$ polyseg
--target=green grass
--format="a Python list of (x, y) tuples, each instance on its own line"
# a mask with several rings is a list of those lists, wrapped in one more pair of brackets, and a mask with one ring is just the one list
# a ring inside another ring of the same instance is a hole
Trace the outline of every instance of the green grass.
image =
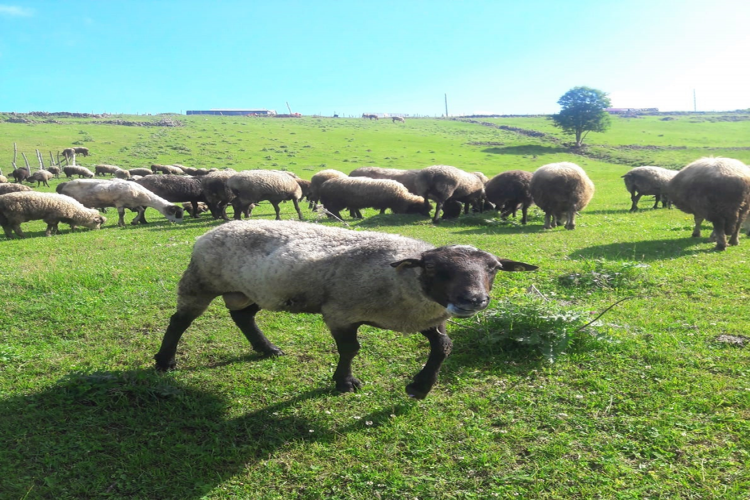
[[(186, 332), (178, 350), (178, 371), (155, 374), (152, 360), (174, 307), (176, 287), (196, 237), (221, 224), (206, 217), (172, 226), (151, 209), (148, 226), (117, 228), (113, 211), (104, 229), (43, 237), (44, 223), (26, 223), (29, 239), (0, 242), (0, 498), (547, 498), (746, 498), (750, 487), (750, 353), (716, 341), (718, 334), (747, 335), (750, 321), (742, 306), (750, 295), (749, 242), (717, 254), (706, 238), (690, 239), (692, 218), (676, 210), (646, 210), (629, 214), (630, 200), (620, 178), (629, 166), (573, 156), (557, 143), (473, 124), (438, 120), (408, 120), (405, 125), (358, 120), (180, 117), (185, 127), (169, 128), (92, 125), (89, 120), (60, 120), (63, 124), (0, 124), (0, 165), (10, 165), (14, 140), (31, 161), (34, 148), (57, 151), (84, 137), (93, 154), (80, 164), (111, 163), (128, 167), (175, 162), (197, 167), (286, 168), (308, 178), (322, 167), (349, 171), (364, 164), (414, 169), (440, 162), (491, 175), (514, 168), (529, 170), (553, 161), (573, 161), (586, 168), (596, 185), (596, 196), (579, 217), (576, 231), (542, 230), (542, 213), (533, 208), (526, 228), (487, 212), (434, 226), (425, 218), (367, 213), (365, 221), (344, 220), (352, 228), (400, 233), (436, 244), (469, 243), (504, 257), (539, 265), (535, 273), (505, 273), (497, 277), (488, 313), (448, 324), (455, 349), (444, 365), (439, 382), (425, 401), (408, 400), (403, 387), (425, 362), (429, 346), (421, 337), (362, 327), (354, 372), (366, 384), (358, 394), (337, 395), (330, 380), (337, 359), (332, 339), (319, 316), (261, 313), (257, 318), (271, 340), (288, 354), (275, 360), (257, 357), (218, 301)], [(591, 135), (592, 148), (636, 143), (648, 137), (656, 155), (697, 154), (679, 161), (690, 162), (714, 144), (724, 147), (746, 146), (747, 122), (692, 122), (688, 115), (669, 122), (650, 118), (615, 122), (611, 134)], [(518, 118), (506, 124), (550, 132), (544, 119)], [(674, 144), (687, 150), (665, 150), (650, 138), (674, 133)], [(578, 330), (610, 304), (630, 296), (590, 327)], [(252, 217), (272, 219), (272, 207), (262, 204)], [(284, 219), (297, 217), (290, 204), (281, 207)], [(533, 285), (544, 298), (526, 292)], [(305, 210), (308, 221), (319, 217)]]

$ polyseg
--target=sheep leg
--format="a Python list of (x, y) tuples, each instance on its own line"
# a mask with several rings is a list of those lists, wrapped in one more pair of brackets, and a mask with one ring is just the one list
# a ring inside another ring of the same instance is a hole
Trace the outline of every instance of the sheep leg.
[(242, 203), (238, 197), (231, 201), (234, 211), (234, 219), (237, 220), (241, 220), (242, 216), (243, 206), (242, 208)]
[(351, 370), (351, 363), (353, 359), (359, 351), (360, 345), (357, 339), (357, 330), (360, 324), (355, 324), (340, 328), (332, 328), (331, 333), (336, 343), (339, 356), (338, 364), (333, 376), (333, 379), (336, 385), (336, 389), (341, 392), (356, 392), (361, 386), (361, 382), (357, 379), (353, 377)]
[(271, 202), (276, 214), (276, 216), (275, 220), (281, 220), (280, 213), (280, 207), (278, 202)]
[[(176, 312), (171, 316), (170, 321), (162, 341), (160, 349), (154, 357), (156, 364), (156, 369), (160, 371), (165, 371), (176, 367), (175, 357), (176, 349), (181, 337), (194, 320), (203, 314), (208, 307), (215, 296), (211, 295), (188, 296), (184, 295), (178, 298), (178, 307)], [(183, 302), (182, 306), (179, 302)]]
[(701, 236), (701, 225), (704, 219), (703, 217), (700, 217), (696, 215), (695, 214), (694, 219), (695, 224), (694, 229), (692, 235), (693, 238), (697, 238)]
[(445, 332), (445, 324), (420, 332), (430, 341), (430, 352), (427, 362), (423, 368), (406, 387), (406, 391), (409, 396), (418, 399), (424, 399), (436, 382), (437, 380), (439, 371), (443, 362), (449, 355), (452, 349), (452, 342)]
[(637, 206), (639, 201), (642, 196), (642, 194), (635, 194), (638, 192), (634, 191), (631, 195), (632, 206), (631, 207), (630, 212), (635, 212), (638, 210), (638, 206)]
[(300, 207), (299, 206), (298, 200), (294, 199), (292, 199), (293, 203), (295, 209), (298, 214), (299, 220), (303, 220), (303, 218)]
[(655, 196), (655, 202), (653, 208), (653, 209), (657, 209), (658, 207), (659, 202), (661, 197), (659, 193), (658, 192)]
[(739, 245), (738, 237), (741, 227), (743, 221), (743, 217), (739, 217), (730, 225), (728, 221), (725, 227), (725, 232), (730, 235), (729, 245), (734, 246)]
[(554, 226), (552, 226), (553, 221), (553, 217), (551, 213), (545, 213), (545, 216), (544, 229), (550, 229)]
[(565, 229), (570, 230), (574, 230), (575, 228), (575, 219), (576, 211), (574, 210), (570, 210), (566, 215), (566, 220)]
[(2, 226), (7, 239), (13, 239), (13, 231), (12, 227), (8, 224), (5, 224)]
[(444, 202), (438, 201), (436, 201), (436, 206), (435, 213), (433, 219), (433, 223), (437, 224), (438, 222), (439, 224), (439, 217), (440, 213), (443, 208)]
[(725, 229), (725, 219), (720, 219), (713, 224), (714, 228), (713, 233), (716, 243), (716, 250), (722, 251), (726, 249), (727, 245)]
[[(255, 321), (255, 316), (261, 308), (256, 304), (252, 304), (240, 310), (230, 310), (230, 315), (235, 323), (251, 344), (254, 351), (261, 353), (267, 356), (279, 356), (284, 354), (282, 350), (269, 341), (258, 327)], [(229, 308), (231, 304), (227, 300), (227, 295), (225, 295), (225, 301)]]
[[(522, 211), (522, 219), (521, 221), (523, 225), (526, 225), (527, 223), (527, 216), (528, 206), (525, 204), (523, 204), (521, 209)], [(514, 212), (514, 216), (515, 218), (515, 214)]]
[(134, 222), (137, 220), (138, 222), (136, 223), (144, 224), (148, 224), (148, 222), (146, 219), (145, 213), (146, 211), (146, 206), (142, 206), (138, 208), (138, 212), (139, 212)]
[(192, 210), (192, 214), (191, 214), (193, 218), (199, 218), (199, 211), (198, 202), (196, 201), (191, 201)]
[(118, 209), (117, 207), (119, 217), (118, 224), (121, 227), (125, 225), (124, 219), (125, 211), (124, 207), (119, 207)]
[(20, 223), (17, 223), (13, 225), (12, 228), (18, 236), (20, 238), (25, 238), (25, 234), (23, 232), (21, 228)]

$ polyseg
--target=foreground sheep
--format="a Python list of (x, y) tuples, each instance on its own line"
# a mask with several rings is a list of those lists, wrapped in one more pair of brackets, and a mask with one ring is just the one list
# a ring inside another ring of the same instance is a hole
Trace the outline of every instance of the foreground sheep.
[(400, 332), (420, 332), (430, 341), (430, 353), (426, 364), (406, 388), (408, 395), (420, 399), (426, 396), (436, 381), (441, 364), (451, 351), (452, 342), (446, 334), (445, 323), (452, 316), (469, 317), (488, 306), (492, 283), (497, 270), (514, 271), (534, 270), (535, 266), (501, 259), (470, 246), (458, 245), (435, 248), (425, 242), (390, 234), (348, 230), (298, 222), (244, 221), (225, 224), (199, 238), (194, 247), (191, 261), (179, 284), (177, 310), (172, 316), (155, 360), (158, 369), (165, 370), (175, 367), (175, 352), (182, 334), (216, 297), (222, 296), (232, 318), (256, 351), (268, 355), (279, 355), (283, 352), (268, 340), (255, 323), (255, 315), (261, 310), (321, 314), (335, 341), (340, 357), (333, 378), (340, 392), (354, 392), (362, 385), (351, 373), (351, 363), (358, 351), (357, 329), (362, 323)]
[(34, 220), (42, 220), (47, 223), (46, 236), (58, 233), (58, 226), (59, 222), (69, 223), (72, 232), (80, 225), (93, 229), (98, 229), (107, 220), (95, 210), (86, 208), (82, 204), (71, 198), (60, 194), (29, 191), (23, 191), (0, 195), (0, 223), (7, 238), (12, 239), (14, 230), (20, 239), (25, 236), (20, 227), (21, 223)]
[(263, 170), (250, 170), (237, 173), (227, 180), (227, 187), (235, 194), (236, 198), (232, 201), (235, 219), (239, 220), (243, 210), (251, 204), (256, 204), (261, 201), (269, 201), (274, 207), (276, 214), (276, 220), (281, 220), (279, 202), (292, 200), (300, 221), (303, 217), (298, 202), (302, 196), (302, 191), (300, 186), (292, 176), (284, 172), (278, 172)]
[(638, 210), (638, 202), (643, 195), (655, 195), (655, 200), (654, 209), (657, 209), (660, 199), (664, 207), (671, 208), (671, 202), (665, 194), (665, 190), (668, 183), (677, 173), (677, 171), (653, 166), (635, 167), (623, 176), (626, 188), (631, 195), (632, 206), (629, 212), (634, 212)]
[(502, 218), (506, 218), (511, 212), (514, 218), (519, 207), (522, 209), (522, 224), (527, 224), (527, 212), (533, 201), (530, 189), (532, 176), (531, 172), (515, 170), (498, 174), (488, 181), (485, 186), (486, 200), (495, 205), (496, 209), (500, 212)]
[(382, 179), (373, 179), (365, 177), (346, 177), (342, 178), (331, 179), (321, 185), (320, 190), (320, 201), (327, 210), (336, 217), (341, 219), (340, 210), (349, 209), (355, 218), (362, 218), (361, 209), (366, 208), (378, 208), (383, 215), (386, 209), (391, 209), (394, 214), (419, 214), (429, 217), (432, 206), (424, 198), (414, 195), (408, 191), (404, 185), (394, 180)]
[(701, 237), (701, 223), (705, 220), (712, 222), (714, 229), (711, 237), (716, 240), (716, 250), (725, 250), (727, 245), (726, 235), (730, 236), (729, 245), (739, 245), (738, 236), (740, 228), (750, 209), (750, 168), (740, 161), (734, 159), (717, 157), (699, 159), (680, 170), (667, 185), (667, 196), (677, 208), (694, 216), (695, 225), (692, 237)]
[(138, 214), (131, 224), (146, 223), (144, 214), (146, 207), (154, 208), (164, 215), (171, 222), (183, 222), (183, 209), (161, 198), (137, 183), (116, 179), (108, 181), (104, 180), (92, 180), (82, 179), (59, 184), (56, 189), (58, 193), (66, 195), (77, 200), (84, 205), (93, 208), (116, 207), (119, 215), (118, 226), (124, 226), (124, 213), (126, 208), (138, 212)]
[(549, 229), (561, 224), (561, 220), (565, 218), (565, 228), (569, 230), (575, 229), (575, 219), (576, 213), (586, 207), (594, 195), (594, 184), (578, 165), (568, 162), (562, 162), (545, 165), (537, 169), (532, 176), (530, 188), (532, 197), (537, 206), (545, 212), (545, 221), (544, 228)]
[(485, 194), (483, 181), (477, 175), (465, 172), (455, 167), (444, 165), (434, 165), (418, 171), (416, 175), (416, 192), (426, 200), (431, 199), (436, 202), (436, 207), (433, 222), (437, 223), (443, 206), (449, 198), (464, 204), (466, 213), (470, 204), (482, 212)]
[(77, 174), (79, 178), (93, 178), (95, 174), (88, 169), (88, 168), (80, 166), (67, 166), (63, 168), (63, 172), (66, 176), (66, 178), (70, 178)]

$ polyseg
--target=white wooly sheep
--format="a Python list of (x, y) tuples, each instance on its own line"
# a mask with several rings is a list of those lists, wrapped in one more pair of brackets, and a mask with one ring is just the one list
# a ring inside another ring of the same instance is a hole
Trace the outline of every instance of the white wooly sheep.
[(37, 182), (37, 187), (43, 184), (44, 186), (49, 187), (48, 181), (54, 177), (53, 173), (44, 169), (40, 169), (24, 180), (30, 183)]
[(334, 169), (327, 169), (316, 173), (311, 178), (309, 201), (309, 208), (313, 210), (320, 200), (320, 186), (325, 182), (333, 178), (344, 178), (348, 176), (344, 173)]
[(7, 183), (8, 183), (8, 181), (7, 177), (6, 177), (0, 173), (0, 184)]
[(59, 178), (59, 175), (62, 171), (59, 165), (51, 165), (46, 168), (46, 170), (53, 174), (55, 178)]
[(727, 245), (726, 236), (730, 236), (729, 245), (739, 245), (738, 236), (740, 229), (750, 210), (750, 168), (739, 160), (719, 157), (709, 157), (696, 160), (679, 171), (667, 185), (666, 192), (668, 197), (677, 208), (694, 216), (695, 225), (692, 237), (700, 237), (701, 233), (700, 227), (704, 219), (712, 222), (714, 228), (711, 239), (716, 241), (716, 250), (725, 250)]
[(86, 206), (100, 209), (114, 206), (118, 211), (119, 216), (118, 225), (124, 226), (124, 214), (126, 208), (139, 213), (131, 224), (138, 224), (141, 220), (146, 207), (154, 208), (161, 213), (171, 222), (182, 222), (184, 213), (182, 208), (163, 199), (137, 183), (117, 179), (109, 180), (90, 180), (82, 179), (59, 184), (56, 189), (58, 193), (64, 194), (77, 200)]
[(33, 191), (33, 189), (29, 187), (22, 184), (14, 183), (8, 183), (6, 184), (0, 184), (0, 195), (9, 194), (7, 193), (26, 191)]
[(624, 180), (626, 188), (631, 195), (632, 205), (630, 211), (634, 212), (638, 210), (638, 202), (643, 195), (651, 195), (655, 196), (655, 203), (653, 208), (657, 209), (660, 199), (664, 207), (671, 208), (671, 202), (665, 194), (665, 190), (668, 183), (677, 173), (677, 171), (654, 166), (643, 166), (631, 169), (629, 172), (622, 176)]
[(146, 176), (151, 175), (155, 172), (147, 168), (132, 168), (134, 169), (129, 169), (128, 171), (131, 175), (132, 176)]
[(302, 190), (300, 186), (292, 176), (285, 172), (262, 170), (251, 170), (240, 172), (230, 177), (227, 181), (228, 188), (237, 196), (232, 202), (235, 212), (234, 216), (238, 221), (241, 217), (241, 212), (251, 204), (256, 204), (262, 201), (269, 201), (274, 207), (276, 214), (276, 220), (281, 220), (279, 202), (291, 200), (300, 220), (304, 219), (298, 203), (302, 196)]
[(356, 391), (362, 385), (351, 373), (351, 363), (359, 349), (357, 330), (362, 323), (399, 332), (421, 332), (430, 342), (430, 353), (426, 365), (405, 388), (411, 397), (424, 398), (436, 381), (441, 364), (451, 351), (452, 343), (446, 332), (446, 321), (453, 316), (468, 317), (486, 308), (496, 271), (532, 271), (535, 266), (503, 259), (470, 246), (456, 245), (436, 248), (425, 242), (392, 234), (349, 230), (293, 221), (278, 222), (255, 220), (230, 222), (208, 232), (196, 241), (190, 263), (179, 284), (176, 312), (172, 316), (155, 360), (158, 369), (165, 370), (175, 367), (175, 353), (182, 334), (216, 297), (222, 296), (232, 318), (256, 351), (266, 355), (282, 355), (282, 351), (265, 337), (255, 322), (255, 314), (261, 310), (321, 314), (335, 341), (340, 357), (333, 378), (339, 392)]
[(114, 165), (100, 164), (94, 167), (95, 176), (103, 176), (107, 174), (114, 175), (119, 171), (124, 170), (119, 167)]
[(79, 178), (93, 178), (95, 174), (88, 169), (88, 168), (80, 166), (67, 166), (63, 168), (63, 172), (67, 178), (71, 178), (75, 175), (79, 175)]
[(405, 170), (390, 168), (386, 168), (371, 166), (360, 167), (350, 172), (349, 177), (367, 177), (377, 179), (388, 179), (397, 181), (404, 185), (412, 194), (420, 195), (417, 189), (416, 179), (419, 169)]
[(575, 229), (575, 217), (578, 211), (586, 207), (594, 195), (594, 185), (583, 169), (574, 163), (566, 162), (545, 165), (538, 168), (532, 176), (530, 188), (532, 197), (537, 206), (545, 212), (545, 221), (544, 228), (549, 229), (561, 224), (561, 219), (565, 219), (565, 228), (571, 230)]
[(354, 218), (362, 218), (361, 209), (366, 208), (372, 208), (379, 209), (381, 214), (385, 213), (386, 209), (390, 209), (396, 214), (419, 214), (429, 217), (431, 206), (421, 197), (410, 193), (404, 185), (396, 181), (387, 179), (373, 179), (365, 177), (346, 177), (331, 179), (321, 185), (320, 190), (320, 200), (324, 207), (334, 216), (341, 219), (340, 210), (349, 208)]
[(25, 236), (20, 227), (21, 223), (34, 220), (42, 220), (47, 224), (46, 235), (49, 236), (58, 232), (58, 222), (68, 223), (73, 231), (80, 225), (93, 229), (98, 229), (107, 220), (95, 210), (87, 208), (77, 201), (64, 195), (31, 191), (22, 191), (6, 194), (0, 196), (0, 223), (8, 239), (13, 238), (13, 230), (21, 239)]
[(485, 196), (484, 183), (477, 175), (465, 172), (455, 167), (444, 165), (436, 165), (419, 170), (416, 175), (416, 189), (419, 195), (423, 196), (426, 200), (431, 199), (437, 202), (433, 222), (437, 223), (444, 204), (448, 199), (465, 204), (466, 213), (470, 204), (481, 212)]

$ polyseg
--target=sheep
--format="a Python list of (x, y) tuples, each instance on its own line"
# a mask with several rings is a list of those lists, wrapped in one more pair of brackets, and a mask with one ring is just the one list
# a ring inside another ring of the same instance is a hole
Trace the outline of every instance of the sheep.
[(665, 189), (670, 180), (677, 174), (677, 171), (653, 166), (635, 167), (622, 176), (627, 190), (631, 195), (632, 206), (629, 212), (636, 212), (638, 209), (638, 202), (643, 195), (655, 195), (655, 202), (653, 209), (657, 209), (660, 199), (664, 208), (671, 208), (671, 202), (665, 195)]
[[(185, 202), (181, 204), (185, 212), (194, 217), (197, 217), (197, 215), (194, 215), (193, 204), (189, 202)], [(197, 205), (197, 209), (194, 214), (199, 214), (210, 211), (207, 204), (203, 202), (199, 202)]]
[(200, 178), (205, 199), (211, 213), (214, 219), (222, 218), (228, 221), (229, 219), (226, 213), (226, 207), (234, 200), (235, 195), (227, 185), (227, 180), (237, 173), (233, 170), (213, 172)]
[(2, 195), (14, 192), (33, 191), (33, 189), (29, 187), (22, 184), (12, 183), (13, 184), (9, 183), (5, 184), (0, 184), (0, 195)]
[(682, 211), (694, 215), (695, 226), (691, 237), (701, 237), (701, 223), (706, 219), (713, 223), (714, 230), (712, 236), (716, 241), (716, 250), (724, 251), (727, 245), (726, 236), (730, 236), (729, 245), (739, 245), (738, 234), (741, 226), (750, 211), (750, 168), (739, 160), (719, 157), (707, 157), (696, 160), (679, 171), (666, 186), (666, 194), (673, 204)]
[(311, 177), (310, 194), (308, 198), (309, 202), (309, 208), (313, 210), (320, 200), (320, 186), (329, 179), (336, 178), (343, 178), (347, 175), (337, 170), (331, 169), (327, 169), (318, 172)]
[(484, 189), (484, 184), (478, 176), (463, 171), (455, 167), (443, 165), (436, 165), (418, 171), (416, 175), (416, 190), (425, 200), (432, 199), (437, 202), (433, 222), (437, 223), (444, 204), (449, 198), (466, 204), (465, 212), (468, 212), (469, 203), (482, 211), (485, 194)]
[(83, 157), (87, 157), (89, 154), (89, 149), (85, 147), (76, 147), (75, 146), (74, 151), (77, 156), (79, 154), (85, 156)]
[(74, 157), (75, 153), (75, 148), (71, 147), (72, 148), (67, 148), (62, 151), (61, 153), (64, 158), (68, 161), (69, 161)]
[(53, 174), (55, 178), (59, 178), (59, 174), (62, 172), (61, 168), (57, 165), (51, 165), (46, 168), (46, 170)]
[(356, 330), (363, 324), (405, 333), (420, 332), (430, 342), (430, 354), (424, 367), (405, 388), (409, 396), (420, 399), (427, 395), (435, 383), (443, 360), (450, 354), (452, 342), (446, 333), (446, 321), (453, 316), (470, 317), (487, 307), (493, 280), (497, 271), (532, 271), (536, 266), (504, 259), (466, 245), (453, 245), (436, 248), (425, 242), (393, 234), (350, 230), (294, 221), (277, 222), (257, 220), (230, 222), (208, 232), (196, 241), (190, 262), (178, 285), (176, 312), (171, 317), (159, 350), (154, 357), (158, 371), (176, 367), (175, 354), (180, 338), (193, 321), (201, 315), (215, 298), (221, 295), (232, 319), (250, 342), (254, 350), (268, 356), (284, 355), (283, 351), (267, 339), (255, 322), (255, 316), (262, 309), (295, 313), (321, 314), (337, 345), (339, 360), (333, 378), (337, 391), (356, 392), (362, 385), (351, 373), (351, 363), (359, 349)]
[(203, 191), (201, 180), (193, 177), (179, 177), (171, 175), (158, 176), (153, 175), (144, 177), (135, 181), (138, 184), (144, 187), (158, 196), (170, 202), (176, 203), (181, 202), (190, 202), (194, 208), (191, 212), (193, 218), (199, 218), (198, 203), (206, 201)]
[(234, 219), (240, 220), (242, 209), (252, 203), (257, 203), (267, 199), (274, 207), (276, 214), (276, 220), (281, 220), (279, 202), (291, 200), (300, 220), (303, 218), (298, 201), (302, 196), (301, 188), (294, 178), (284, 173), (262, 170), (250, 170), (238, 173), (230, 177), (227, 181), (227, 185), (236, 197), (232, 202), (234, 209)]
[(128, 180), (132, 178), (131, 174), (128, 170), (120, 169), (114, 172), (114, 177), (120, 179), (124, 180)]
[(29, 167), (23, 167), (21, 168), (17, 168), (12, 171), (11, 175), (16, 183), (20, 183), (28, 177), (31, 173)]
[(587, 206), (594, 194), (594, 184), (578, 165), (568, 162), (559, 162), (545, 165), (539, 168), (533, 173), (530, 187), (533, 200), (545, 213), (544, 229), (550, 229), (560, 224), (560, 220), (565, 217), (565, 228), (569, 230), (575, 229), (575, 217), (578, 212)]
[(0, 195), (0, 223), (8, 239), (13, 239), (13, 230), (20, 239), (25, 236), (19, 224), (33, 220), (42, 220), (47, 223), (46, 236), (58, 233), (58, 226), (59, 222), (69, 223), (72, 232), (80, 225), (93, 229), (98, 229), (107, 220), (95, 210), (87, 208), (77, 201), (69, 197), (60, 194), (29, 191), (23, 191)]
[(346, 177), (331, 179), (321, 185), (320, 190), (320, 201), (331, 214), (340, 219), (340, 210), (346, 208), (352, 211), (355, 218), (362, 218), (360, 208), (373, 208), (380, 209), (380, 213), (384, 214), (386, 209), (390, 209), (397, 214), (419, 214), (429, 217), (432, 206), (423, 198), (412, 194), (399, 182), (386, 179), (373, 179), (365, 177)]
[(150, 169), (144, 168), (132, 168), (134, 169), (129, 169), (128, 171), (133, 177), (134, 175), (145, 176), (143, 177), (154, 174), (153, 173)]
[(389, 179), (397, 181), (403, 184), (412, 193), (416, 195), (420, 195), (417, 189), (416, 183), (416, 179), (419, 169), (407, 170), (369, 166), (360, 167), (350, 172), (349, 177), (366, 177), (378, 179)]
[(498, 174), (491, 179), (485, 186), (485, 192), (487, 200), (495, 205), (503, 218), (506, 218), (511, 212), (514, 218), (519, 207), (520, 207), (522, 212), (522, 218), (521, 222), (524, 226), (527, 222), (527, 212), (533, 201), (530, 190), (531, 181), (533, 173), (529, 172), (517, 170), (513, 170)]
[(310, 200), (310, 196), (311, 180), (306, 180), (299, 178), (294, 179), (299, 185), (302, 191), (302, 198), (300, 199), (305, 199)]
[(72, 197), (86, 206), (93, 208), (116, 207), (119, 215), (118, 226), (124, 226), (124, 216), (125, 208), (139, 212), (131, 224), (147, 223), (143, 215), (146, 207), (154, 208), (164, 215), (170, 222), (183, 222), (183, 209), (163, 199), (137, 183), (117, 179), (109, 180), (89, 180), (83, 179), (60, 183), (57, 187), (56, 192)]
[(40, 169), (24, 180), (30, 183), (37, 182), (37, 188), (42, 184), (47, 187), (49, 187), (48, 181), (54, 177), (54, 174), (44, 169)]
[(0, 184), (7, 183), (8, 181), (8, 179), (3, 175), (2, 174), (1, 170), (0, 172)]
[(107, 174), (114, 175), (119, 171), (124, 170), (119, 167), (114, 165), (98, 164), (100, 165), (95, 165), (95, 176), (103, 176)]
[(184, 175), (183, 169), (171, 165), (167, 165), (153, 164), (151, 167), (152, 173), (160, 172), (166, 175)]
[(405, 123), (405, 119), (403, 117), (397, 116), (393, 116), (392, 119), (392, 123), (400, 122), (401, 123)]
[(67, 166), (63, 168), (63, 172), (66, 176), (66, 178), (70, 178), (77, 174), (81, 178), (85, 177), (86, 178), (93, 178), (95, 174), (85, 167), (73, 165), (74, 166)]

